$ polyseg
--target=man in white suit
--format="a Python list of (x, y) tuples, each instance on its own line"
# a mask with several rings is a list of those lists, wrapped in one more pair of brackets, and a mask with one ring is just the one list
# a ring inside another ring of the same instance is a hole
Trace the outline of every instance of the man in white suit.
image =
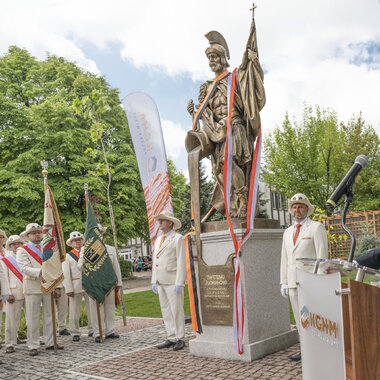
[[(25, 298), (27, 329), (27, 342), (30, 356), (34, 356), (38, 355), (38, 349), (40, 346), (40, 335), (39, 331), (40, 325), (40, 314), (41, 302), (43, 305), (43, 333), (47, 350), (54, 350), (53, 339), (53, 328), (52, 323), (50, 295), (43, 294), (41, 290), (42, 270), (42, 249), (41, 245), (43, 234), (43, 230), (41, 226), (36, 223), (29, 223), (25, 231), (20, 234), (20, 238), (29, 242), (17, 249), (16, 257), (17, 263), (23, 274), (23, 290)], [(54, 292), (55, 297), (59, 299), (61, 291), (58, 287)], [(57, 349), (63, 349), (63, 346), (57, 345)]]
[(157, 239), (154, 246), (152, 272), (152, 289), (154, 293), (158, 294), (163, 318), (167, 334), (167, 340), (163, 343), (157, 346), (158, 349), (173, 347), (173, 350), (179, 350), (185, 348), (184, 337), (185, 332), (184, 309), (184, 289), (186, 277), (185, 249), (183, 236), (175, 231), (181, 227), (181, 222), (170, 212), (165, 211), (154, 217), (159, 222), (161, 234)]
[[(324, 227), (321, 223), (313, 221), (308, 218), (314, 212), (314, 208), (308, 199), (304, 194), (298, 193), (293, 196), (288, 202), (288, 209), (294, 219), (294, 224), (284, 231), (281, 258), (281, 272), (280, 276), (281, 294), (286, 298), (289, 296), (298, 331), (300, 330), (300, 321), (296, 280), (296, 270), (297, 266), (301, 268), (301, 264), (295, 260), (299, 258), (311, 258), (328, 259), (328, 244), (326, 231)], [(291, 360), (300, 360), (302, 355), (298, 354), (291, 356)]]
[[(0, 300), (0, 320), (2, 320), (3, 308), (5, 309), (4, 305), (5, 299), (6, 301), (9, 295), (10, 295), (8, 286), (7, 285), (6, 277), (1, 265), (0, 266), (0, 274), (1, 294), (2, 298)], [(0, 259), (6, 256), (8, 252), (3, 248), (3, 244), (7, 241), (7, 237), (4, 231), (0, 229)], [(0, 327), (0, 333), (1, 331), (1, 325)], [(1, 342), (0, 344), (0, 349), (1, 347)]]
[[(117, 282), (116, 288), (111, 291), (106, 295), (103, 303), (100, 307), (100, 318), (102, 326), (102, 330), (106, 339), (117, 339), (121, 337), (115, 331), (115, 306), (116, 292), (122, 287), (122, 280), (120, 267), (117, 254), (115, 248), (105, 244), (110, 259), (118, 281)], [(96, 301), (89, 297), (89, 303), (93, 333), (96, 343), (102, 343), (100, 336)], [(102, 235), (102, 240), (107, 228), (99, 224), (98, 225), (99, 230)], [(83, 262), (83, 247), (81, 250), (81, 256), (78, 263), (80, 268), (82, 268)]]
[(73, 248), (66, 255), (66, 259), (63, 264), (64, 282), (64, 288), (69, 299), (69, 329), (71, 334), (73, 334), (73, 341), (77, 343), (80, 339), (79, 321), (82, 302), (82, 298), (84, 297), (86, 307), (89, 332), (89, 336), (93, 333), (92, 329), (90, 308), (89, 307), (89, 298), (82, 288), (82, 271), (78, 264), (80, 256), (80, 251), (84, 243), (84, 237), (79, 231), (72, 231), (66, 244)]
[(11, 235), (7, 241), (6, 246), (8, 253), (5, 257), (1, 259), (1, 266), (5, 276), (5, 289), (2, 289), (3, 293), (9, 294), (7, 302), (6, 312), (5, 335), (6, 353), (11, 353), (15, 352), (15, 346), (17, 343), (17, 334), (20, 322), (21, 312), (22, 308), (24, 305), (23, 282), (23, 275), (16, 261), (16, 252), (17, 248), (22, 246), (25, 242), (17, 235)]

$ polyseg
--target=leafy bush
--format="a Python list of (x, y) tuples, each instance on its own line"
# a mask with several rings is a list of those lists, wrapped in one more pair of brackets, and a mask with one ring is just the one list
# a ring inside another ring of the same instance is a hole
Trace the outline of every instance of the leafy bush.
[(80, 313), (79, 324), (80, 327), (87, 326), (88, 324), (88, 320), (86, 308), (85, 307), (83, 302), (82, 304)]
[(27, 331), (26, 318), (23, 312), (20, 319), (20, 323), (18, 333), (18, 338), (22, 340), (26, 339), (27, 337)]
[(132, 276), (132, 264), (129, 260), (125, 260), (121, 258), (119, 258), (119, 262), (121, 271), (122, 278), (127, 278)]
[(362, 228), (362, 236), (358, 239), (358, 243), (357, 247), (355, 251), (355, 257), (358, 257), (365, 253), (369, 250), (375, 248), (379, 245), (380, 241), (380, 239), (378, 235), (374, 234), (373, 229), (373, 225), (374, 224), (370, 223), (365, 225), (366, 226)]

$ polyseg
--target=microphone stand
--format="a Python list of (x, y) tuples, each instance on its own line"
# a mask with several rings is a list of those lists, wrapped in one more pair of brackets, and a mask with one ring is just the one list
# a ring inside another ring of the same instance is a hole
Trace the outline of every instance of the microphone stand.
[(343, 228), (351, 238), (351, 245), (350, 252), (348, 260), (348, 262), (352, 262), (356, 245), (356, 238), (348, 228), (346, 225), (346, 216), (348, 209), (348, 208), (353, 200), (353, 198), (352, 185), (347, 191), (344, 209), (342, 215), (342, 226)]

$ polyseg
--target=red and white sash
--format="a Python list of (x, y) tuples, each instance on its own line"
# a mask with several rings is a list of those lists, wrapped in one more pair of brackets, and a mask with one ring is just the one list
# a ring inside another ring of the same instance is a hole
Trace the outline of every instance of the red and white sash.
[(224, 200), (227, 219), (236, 254), (235, 271), (234, 295), (233, 329), (235, 346), (239, 354), (242, 354), (243, 348), (242, 342), (243, 338), (244, 320), (244, 314), (243, 291), (240, 269), (239, 254), (240, 249), (249, 238), (253, 231), (254, 227), (254, 218), (257, 195), (259, 170), (260, 166), (261, 148), (261, 125), (256, 140), (254, 154), (252, 162), (252, 168), (250, 178), (250, 186), (248, 196), (247, 223), (247, 229), (241, 241), (237, 241), (232, 225), (230, 217), (230, 199), (231, 187), (232, 165), (233, 155), (232, 136), (231, 119), (235, 90), (235, 84), (236, 68), (227, 80), (227, 90), (228, 118), (226, 139), (224, 171), (223, 174)]
[(1, 259), (4, 263), (15, 276), (22, 282), (23, 282), (23, 274), (17, 263), (16, 259), (11, 255), (7, 255)]
[(21, 248), (25, 249), (29, 254), (31, 256), (32, 256), (41, 266), (43, 261), (42, 256), (42, 251), (39, 249), (38, 249), (36, 245), (32, 243), (28, 243), (24, 245)]

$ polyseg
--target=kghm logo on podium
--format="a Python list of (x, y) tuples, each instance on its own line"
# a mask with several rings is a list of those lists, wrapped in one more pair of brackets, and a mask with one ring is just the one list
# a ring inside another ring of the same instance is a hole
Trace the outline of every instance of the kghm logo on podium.
[(318, 313), (310, 312), (309, 311), (306, 306), (303, 306), (300, 313), (301, 319), (301, 324), (303, 329), (308, 329), (312, 335), (332, 346), (339, 348), (340, 344), (338, 338), (338, 326), (336, 322), (332, 321), (327, 318), (322, 316)]

